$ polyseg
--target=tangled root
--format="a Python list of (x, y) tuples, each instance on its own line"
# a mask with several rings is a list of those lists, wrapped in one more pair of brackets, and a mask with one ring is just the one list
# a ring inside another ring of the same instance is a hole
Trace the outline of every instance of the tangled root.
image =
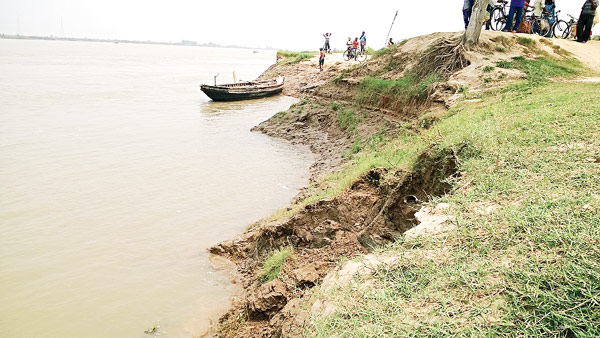
[(423, 78), (431, 74), (437, 74), (445, 78), (446, 78), (455, 71), (463, 68), (469, 65), (470, 63), (465, 56), (465, 48), (462, 42), (462, 36), (452, 38), (444, 38), (437, 41), (434, 46), (425, 51), (421, 56), (416, 72), (419, 77)]

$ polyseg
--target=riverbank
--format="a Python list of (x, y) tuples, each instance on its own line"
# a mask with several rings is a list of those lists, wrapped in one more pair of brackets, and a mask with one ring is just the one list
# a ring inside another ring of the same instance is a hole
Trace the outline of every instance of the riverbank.
[(317, 71), (315, 59), (293, 64), (274, 64), (262, 77), (286, 76), (286, 93), (302, 100), (252, 129), (307, 146), (319, 157), (312, 169), (312, 182), (289, 207), (251, 226), (246, 233), (211, 248), (211, 252), (235, 261), (244, 291), (218, 325), (219, 337), (275, 336), (401, 336), (418, 332), (420, 336), (505, 334), (554, 335), (597, 333), (599, 279), (600, 273), (598, 243), (600, 197), (592, 193), (599, 190), (600, 154), (597, 94), (599, 84), (584, 76), (599, 76), (589, 69), (598, 59), (586, 56), (600, 50), (600, 43), (592, 42), (584, 45), (523, 35), (483, 32), (480, 47), (470, 51), (454, 49), (460, 34), (440, 33), (418, 37), (378, 52), (363, 64), (326, 63), (324, 72)]

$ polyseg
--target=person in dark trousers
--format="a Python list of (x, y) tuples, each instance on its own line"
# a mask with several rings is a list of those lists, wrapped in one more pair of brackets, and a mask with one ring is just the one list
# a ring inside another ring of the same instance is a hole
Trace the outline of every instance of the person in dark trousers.
[(465, 0), (463, 6), (463, 17), (465, 25), (465, 29), (467, 29), (469, 23), (473, 5), (474, 5), (474, 0)]
[[(506, 26), (501, 30), (505, 32), (510, 31), (516, 32), (518, 29), (522, 20), (523, 15), (523, 11), (525, 4), (525, 0), (511, 0), (511, 3), (506, 25)], [(514, 17), (516, 14), (516, 21), (514, 27), (512, 26)]]
[(555, 0), (545, 0), (545, 9), (549, 12), (548, 17), (550, 25), (553, 25), (556, 20), (555, 7), (556, 9)]
[(324, 51), (328, 53), (331, 53), (330, 40), (331, 33), (326, 33), (322, 35), (325, 37)]
[(582, 11), (578, 20), (577, 25), (577, 42), (586, 43), (589, 39), (591, 34), (591, 30), (593, 22), (595, 16), (595, 12), (599, 4), (599, 0), (586, 0), (582, 8)]

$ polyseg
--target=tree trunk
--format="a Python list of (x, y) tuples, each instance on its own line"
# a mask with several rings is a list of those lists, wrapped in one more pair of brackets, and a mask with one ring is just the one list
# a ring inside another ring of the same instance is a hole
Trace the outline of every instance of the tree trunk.
[(489, 2), (488, 0), (475, 0), (474, 6), (473, 6), (469, 24), (465, 32), (463, 39), (463, 43), (468, 47), (473, 46), (478, 44), (482, 28), (483, 23), (485, 19), (486, 14), (486, 10)]

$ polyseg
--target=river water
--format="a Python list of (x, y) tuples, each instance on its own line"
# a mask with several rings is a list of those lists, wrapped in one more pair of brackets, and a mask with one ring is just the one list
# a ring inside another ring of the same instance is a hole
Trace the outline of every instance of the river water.
[(195, 337), (205, 332), (209, 319), (227, 307), (231, 291), (227, 272), (212, 268), (206, 249), (243, 231), (247, 225), (286, 205), (307, 181), (311, 154), (281, 141), (250, 132), (250, 128), (292, 104), (294, 99), (285, 96), (237, 103), (213, 103), (199, 91), (199, 83), (212, 83), (214, 74), (219, 73), (218, 81), (231, 82), (234, 69), (239, 79), (254, 79), (275, 60), (274, 52), (230, 49), (172, 46), (0, 39), (0, 337), (149, 337), (142, 332), (158, 324), (160, 337)]

